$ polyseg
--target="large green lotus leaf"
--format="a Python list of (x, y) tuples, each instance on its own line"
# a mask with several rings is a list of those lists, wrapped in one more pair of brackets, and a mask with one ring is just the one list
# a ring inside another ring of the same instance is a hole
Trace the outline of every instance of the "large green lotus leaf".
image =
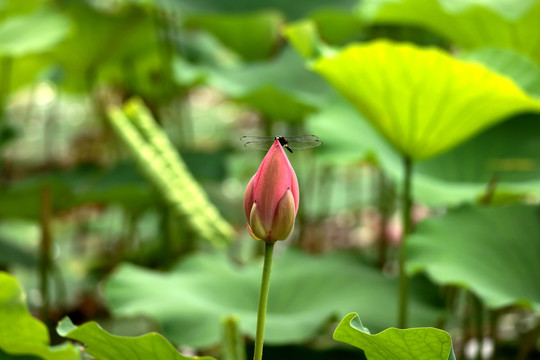
[(308, 114), (313, 112), (322, 103), (329, 93), (329, 87), (319, 78), (305, 69), (305, 64), (292, 49), (286, 49), (279, 57), (271, 61), (253, 64), (233, 69), (209, 69), (208, 84), (227, 94), (232, 98), (255, 107), (265, 115), (271, 118), (292, 121), (298, 121)]
[[(256, 314), (262, 264), (251, 264), (241, 268), (232, 264), (222, 255), (201, 255), (188, 257), (170, 273), (160, 273), (125, 264), (118, 269), (106, 283), (105, 295), (110, 308), (116, 316), (150, 316), (160, 324), (166, 336), (178, 344), (200, 347), (213, 345), (219, 341), (221, 329), (220, 319), (225, 315), (236, 314), (239, 319), (239, 326), (243, 333), (254, 338), (256, 325)], [(362, 311), (373, 327), (381, 330), (394, 324), (397, 317), (397, 280), (388, 278), (375, 269), (363, 264), (359, 257), (349, 253), (335, 253), (317, 256), (311, 256), (297, 251), (289, 250), (276, 256), (273, 267), (266, 322), (265, 341), (270, 344), (299, 343), (309, 340), (334, 316), (342, 316), (352, 310)], [(415, 316), (411, 321), (415, 326), (432, 325), (438, 313), (438, 307), (419, 300), (420, 291), (411, 298), (411, 313)]]
[(466, 61), (471, 61), (480, 63), (492, 70), (512, 79), (517, 84), (526, 92), (536, 97), (540, 97), (540, 66), (529, 58), (513, 50), (504, 48), (486, 47), (487, 48), (475, 49), (470, 51), (460, 52), (459, 58)]
[(511, 48), (530, 57), (540, 63), (540, 34), (537, 30), (540, 16), (540, 1), (535, 0), (521, 1), (483, 1), (473, 0), (459, 1), (437, 0), (368, 0), (363, 2), (362, 13), (375, 24), (405, 24), (424, 27), (440, 34), (465, 48), (494, 47)]
[(17, 280), (12, 276), (4, 272), (0, 272), (0, 313), (0, 350), (7, 354), (16, 355), (32, 355), (41, 359), (52, 360), (79, 360), (80, 358), (78, 353), (69, 342), (58, 346), (51, 347), (49, 343), (49, 336), (47, 328), (44, 324), (32, 316), (26, 306), (26, 299), (21, 287)]
[(466, 206), (455, 209), (442, 216), (426, 220), (418, 225), (415, 232), (407, 241), (407, 270), (412, 273), (423, 271), (435, 282), (442, 285), (458, 285), (466, 288), (476, 294), (489, 308), (499, 308), (512, 305), (523, 305), (540, 314), (540, 288), (537, 283), (540, 276), (540, 263), (537, 258), (540, 253), (540, 212), (537, 206), (514, 205), (493, 208)]
[[(499, 182), (513, 181), (512, 190), (532, 190), (530, 184), (523, 184), (523, 189), (515, 182), (528, 182), (538, 177), (536, 169), (537, 141), (534, 129), (539, 123), (534, 115), (526, 115), (495, 125), (448, 152), (417, 164), (415, 178), (419, 184), (415, 192), (421, 195), (420, 200), (432, 203), (435, 198), (437, 203), (444, 204), (447, 198), (452, 204), (475, 198), (485, 189), (485, 185), (496, 173)], [(401, 171), (393, 171), (400, 168), (400, 159), (398, 155), (360, 114), (340, 99), (334, 99), (316, 113), (307, 118), (306, 125), (310, 132), (322, 135), (325, 151), (317, 154), (319, 159), (325, 163), (338, 164), (352, 164), (369, 157), (375, 159), (395, 177), (401, 176)], [(486, 48), (461, 54), (461, 58), (480, 63), (493, 70), (513, 79), (522, 89), (535, 96), (540, 96), (540, 68), (525, 57), (508, 49)], [(305, 44), (304, 56), (311, 57), (314, 50), (309, 48), (316, 30), (314, 23), (305, 21), (287, 26), (287, 34), (296, 33), (300, 52)], [(497, 157), (507, 163), (517, 160), (513, 168), (495, 169), (490, 165)], [(447, 194), (441, 198), (436, 193)], [(526, 162), (531, 166), (523, 166)], [(331, 123), (328, 119), (334, 119)]]
[(88, 322), (80, 326), (75, 326), (67, 316), (58, 324), (57, 331), (61, 336), (76, 340), (86, 345), (85, 351), (97, 359), (131, 360), (134, 359), (157, 360), (186, 360), (191, 359), (210, 360), (214, 359), (210, 357), (189, 357), (181, 355), (176, 348), (161, 335), (157, 333), (151, 333), (136, 337), (124, 337), (112, 335), (103, 329), (95, 322)]
[[(495, 175), (499, 189), (512, 192), (540, 194), (538, 146), (540, 141), (535, 130), (539, 125), (538, 115), (523, 115), (501, 123), (477, 135), (446, 153), (414, 164), (413, 191), (415, 199), (423, 203), (436, 206), (456, 205), (460, 203), (476, 201), (486, 190), (487, 184)], [(402, 162), (399, 155), (382, 137), (359, 112), (343, 100), (335, 99), (317, 113), (307, 117), (306, 126), (310, 133), (319, 135), (324, 144), (324, 152), (317, 152), (317, 159), (323, 164), (355, 165), (362, 161), (376, 161), (399, 185), (402, 174)]]
[(478, 62), (483, 64), (490, 69), (510, 78), (525, 91), (533, 96), (540, 97), (540, 66), (525, 56), (509, 49), (495, 48), (483, 48), (460, 54), (460, 58), (464, 60)]
[(344, 342), (364, 350), (366, 356), (368, 360), (455, 360), (455, 356), (452, 348), (452, 343), (450, 335), (446, 332), (442, 330), (434, 328), (415, 328), (405, 329), (389, 328), (377, 334), (371, 334), (368, 329), (364, 327), (357, 313), (352, 313), (344, 317), (334, 332), (334, 339), (339, 341)]
[(540, 103), (527, 95), (509, 79), (493, 72), (478, 64), (456, 60), (440, 50), (420, 48), (410, 44), (400, 44), (383, 41), (377, 41), (361, 45), (351, 45), (334, 55), (326, 56), (314, 62), (313, 69), (323, 76), (348, 98), (401, 154), (416, 160), (428, 158), (448, 150), (486, 128), (514, 114), (529, 111), (540, 112)]
[(68, 17), (53, 11), (38, 11), (31, 14), (9, 18), (0, 24), (0, 55), (15, 57), (42, 52), (48, 50), (60, 42), (68, 35), (71, 25)]
[[(476, 188), (472, 195), (478, 196), (481, 192), (485, 192), (486, 184), (492, 180), (496, 180), (499, 188), (504, 191), (526, 194), (533, 194), (538, 197), (540, 190), (539, 161), (537, 149), (540, 144), (540, 140), (535, 129), (539, 126), (539, 116), (535, 114), (527, 114), (515, 117), (496, 125), (477, 135), (448, 152), (422, 162), (418, 162), (415, 166), (417, 176), (420, 176), (420, 182), (425, 179), (430, 179), (430, 185), (424, 185), (421, 191), (442, 184), (441, 192), (448, 192), (447, 185), (451, 188), (461, 187)], [(540, 68), (534, 63), (519, 54), (507, 49), (486, 48), (462, 54), (463, 58), (481, 63), (493, 70), (511, 78), (524, 90), (533, 95), (540, 96)], [(426, 193), (427, 198), (438, 198)]]
[(516, 189), (525, 188), (540, 190), (540, 154), (538, 150), (540, 146), (540, 115), (534, 114), (528, 114), (516, 117), (496, 125), (477, 135), (468, 141), (443, 154), (425, 161), (419, 162), (415, 165), (417, 172), (435, 177), (439, 179), (456, 183), (467, 183), (486, 184), (494, 179), (501, 185), (512, 186)]
[(277, 50), (279, 43), (279, 32), (284, 20), (283, 16), (279, 12), (273, 11), (265, 11), (247, 14), (207, 14), (193, 15), (186, 20), (186, 25), (202, 28), (211, 33), (225, 45), (243, 58), (248, 61), (264, 60), (268, 58)]
[[(321, 164), (355, 165), (362, 161), (375, 161), (390, 176), (399, 184), (403, 175), (402, 166), (402, 161), (399, 155), (382, 137), (363, 116), (348, 103), (341, 99), (336, 99), (315, 114), (308, 117), (306, 123), (306, 128), (312, 133), (319, 135), (324, 144), (324, 152), (318, 152), (317, 157)], [(484, 185), (465, 183), (453, 183), (420, 173), (415, 172), (413, 179), (413, 191), (416, 201), (435, 206), (440, 205), (456, 204), (475, 199), (484, 191)], [(321, 206), (327, 206), (322, 201)], [(324, 207), (320, 211), (325, 212)], [(335, 119), (329, 122), (328, 119)]]

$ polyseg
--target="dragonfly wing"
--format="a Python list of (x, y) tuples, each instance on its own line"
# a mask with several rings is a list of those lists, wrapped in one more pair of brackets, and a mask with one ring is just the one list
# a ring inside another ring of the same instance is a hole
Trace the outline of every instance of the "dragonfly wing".
[(303, 142), (297, 141), (289, 141), (288, 146), (292, 148), (293, 149), (307, 149), (315, 147), (322, 145), (322, 142), (321, 142), (317, 140), (315, 141), (301, 141)]
[[(322, 144), (315, 135), (307, 135), (303, 136), (290, 136), (284, 137), (287, 142), (287, 146), (293, 149), (306, 149), (316, 147)], [(244, 145), (247, 148), (261, 150), (268, 150), (275, 141), (276, 137), (270, 136), (242, 136), (241, 140), (245, 142)]]
[(313, 142), (318, 141), (319, 138), (317, 136), (313, 135), (305, 135), (303, 136), (285, 136), (285, 139), (290, 142)]
[(245, 147), (250, 149), (263, 150), (268, 150), (271, 146), (273, 144), (273, 140), (272, 142), (266, 141), (249, 141), (244, 144)]
[(272, 143), (275, 139), (275, 137), (271, 136), (242, 136), (240, 139), (240, 140), (248, 142), (261, 141), (272, 141)]

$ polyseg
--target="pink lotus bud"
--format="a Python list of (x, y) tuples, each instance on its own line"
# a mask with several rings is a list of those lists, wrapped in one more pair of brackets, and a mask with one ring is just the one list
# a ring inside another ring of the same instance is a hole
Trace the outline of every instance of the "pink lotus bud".
[(299, 203), (299, 191), (297, 177), (279, 141), (276, 139), (263, 160), (258, 170), (247, 186), (244, 197), (244, 208), (248, 223), (248, 230), (255, 239), (262, 240), (268, 243), (273, 243), (279, 240), (284, 240), (289, 236), (293, 229)]

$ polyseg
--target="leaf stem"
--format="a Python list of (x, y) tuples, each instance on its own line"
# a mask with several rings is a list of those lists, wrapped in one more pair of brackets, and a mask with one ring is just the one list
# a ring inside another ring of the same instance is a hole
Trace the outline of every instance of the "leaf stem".
[(43, 322), (48, 323), (49, 321), (50, 300), (49, 285), (49, 275), (52, 263), (51, 255), (52, 239), (50, 226), (52, 201), (51, 198), (51, 191), (49, 187), (46, 186), (42, 188), (41, 195), (41, 232), (40, 255), (39, 272), (40, 284), (40, 288), (42, 299), (41, 313)]
[(410, 232), (411, 228), (411, 207), (412, 203), (411, 198), (412, 161), (409, 157), (408, 157), (403, 157), (404, 175), (404, 184), (402, 196), (402, 217), (403, 227), (399, 259), (400, 283), (399, 306), (399, 317), (398, 326), (403, 329), (407, 327), (407, 315), (408, 304), (409, 282), (405, 267), (406, 263), (406, 242), (407, 236)]
[(380, 169), (376, 169), (377, 182), (376, 183), (376, 190), (378, 198), (377, 200), (378, 204), (378, 210), (380, 214), (379, 227), (381, 230), (378, 237), (378, 246), (379, 244), (378, 253), (378, 266), (383, 270), (387, 262), (388, 244), (388, 238), (386, 230), (393, 204), (394, 196), (392, 187), (389, 181), (387, 181), (385, 173)]
[(255, 342), (254, 360), (261, 360), (262, 356), (264, 337), (265, 322), (269, 289), (274, 243), (265, 243), (264, 263), (261, 284), (259, 299), (257, 318), (257, 326)]

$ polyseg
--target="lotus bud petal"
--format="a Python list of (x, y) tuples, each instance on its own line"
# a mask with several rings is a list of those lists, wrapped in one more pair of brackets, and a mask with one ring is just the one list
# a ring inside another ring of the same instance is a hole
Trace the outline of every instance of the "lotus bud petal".
[(289, 188), (279, 202), (277, 206), (271, 232), (272, 238), (275, 238), (277, 240), (285, 240), (291, 233), (293, 229), (295, 221), (295, 214), (296, 216), (294, 199), (292, 193)]
[(252, 236), (253, 234), (256, 238), (260, 239), (264, 239), (266, 238), (269, 231), (270, 230), (266, 230), (264, 226), (257, 210), (257, 205), (258, 204), (254, 203), (251, 210), (249, 219), (249, 223), (248, 225), (250, 228)]
[(249, 182), (244, 195), (244, 208), (248, 224), (248, 230), (253, 237), (270, 243), (280, 240), (284, 240), (289, 236), (293, 229), (299, 203), (299, 191), (297, 177), (279, 141), (276, 139), (263, 160), (258, 170)]

